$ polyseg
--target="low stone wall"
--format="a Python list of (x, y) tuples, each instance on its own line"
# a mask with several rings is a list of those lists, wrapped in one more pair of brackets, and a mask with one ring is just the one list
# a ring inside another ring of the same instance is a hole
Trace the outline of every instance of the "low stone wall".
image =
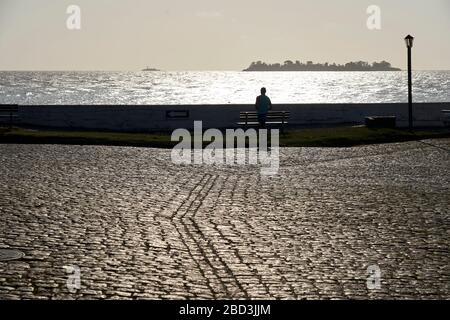
[[(168, 131), (180, 128), (192, 128), (194, 120), (203, 120), (203, 128), (235, 128), (239, 119), (239, 111), (254, 110), (254, 105), (191, 105), (161, 106), (127, 105), (123, 106), (107, 105), (84, 105), (80, 106), (60, 105), (52, 106), (47, 105), (43, 106), (19, 106), (20, 123), (27, 125), (61, 128), (124, 131)], [(292, 126), (348, 124), (363, 124), (366, 116), (396, 116), (398, 126), (407, 126), (408, 104), (389, 103), (387, 104), (294, 104), (274, 105), (274, 110), (281, 110), (290, 111), (291, 115), (289, 122)], [(414, 103), (414, 112), (415, 126), (443, 126), (441, 110), (450, 108), (450, 103)]]

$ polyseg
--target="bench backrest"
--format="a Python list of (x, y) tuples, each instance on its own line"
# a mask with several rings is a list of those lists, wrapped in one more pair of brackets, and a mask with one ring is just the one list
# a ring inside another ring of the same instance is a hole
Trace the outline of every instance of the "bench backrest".
[[(276, 118), (285, 119), (289, 118), (290, 114), (290, 112), (288, 111), (269, 111), (267, 114), (267, 118), (271, 118), (275, 119)], [(258, 113), (255, 111), (244, 111), (240, 112), (240, 117), (241, 119), (245, 119), (246, 117), (250, 119), (251, 118), (256, 118), (258, 117)]]

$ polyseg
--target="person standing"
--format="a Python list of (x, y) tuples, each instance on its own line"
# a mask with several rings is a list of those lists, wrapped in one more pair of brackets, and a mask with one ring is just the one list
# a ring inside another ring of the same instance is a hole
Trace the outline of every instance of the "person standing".
[(255, 108), (256, 108), (258, 115), (258, 122), (259, 122), (261, 126), (265, 126), (266, 122), (267, 116), (268, 111), (272, 109), (272, 104), (270, 99), (266, 94), (267, 89), (263, 87), (262, 89), (261, 87), (261, 95), (256, 98)]

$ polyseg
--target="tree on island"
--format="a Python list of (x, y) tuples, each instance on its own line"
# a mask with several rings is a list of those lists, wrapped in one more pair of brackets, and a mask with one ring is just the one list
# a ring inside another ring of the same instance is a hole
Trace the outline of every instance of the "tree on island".
[(315, 63), (312, 61), (307, 61), (306, 65), (298, 60), (294, 62), (290, 60), (286, 60), (282, 66), (280, 63), (268, 64), (262, 61), (252, 62), (249, 67), (243, 71), (401, 71), (401, 69), (392, 67), (389, 62), (385, 61), (369, 63), (364, 61), (349, 62), (343, 65), (334, 63), (330, 64), (327, 62), (323, 64), (319, 63)]

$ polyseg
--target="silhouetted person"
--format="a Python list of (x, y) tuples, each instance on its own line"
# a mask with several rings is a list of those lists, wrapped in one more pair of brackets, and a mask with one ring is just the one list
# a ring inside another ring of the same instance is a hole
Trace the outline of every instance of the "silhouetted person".
[(261, 88), (261, 95), (256, 98), (256, 100), (255, 107), (258, 113), (258, 122), (263, 126), (265, 126), (268, 111), (272, 109), (272, 104), (270, 99), (266, 94), (266, 88), (262, 87), (264, 88)]

